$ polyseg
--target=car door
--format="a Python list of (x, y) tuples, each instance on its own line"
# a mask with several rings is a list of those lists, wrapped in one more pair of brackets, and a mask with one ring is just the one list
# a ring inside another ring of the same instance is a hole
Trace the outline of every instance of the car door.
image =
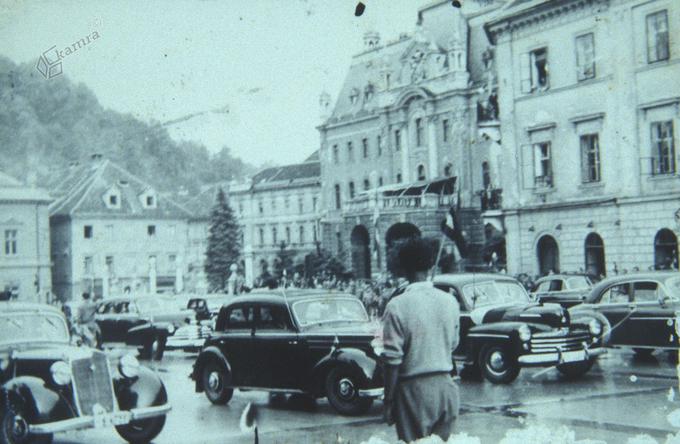
[(605, 316), (611, 325), (610, 342), (611, 345), (628, 345), (632, 343), (635, 333), (631, 328), (631, 317), (634, 312), (635, 306), (633, 302), (632, 287), (630, 282), (614, 283), (602, 290), (597, 300), (596, 309)]
[(463, 300), (459, 290), (456, 287), (447, 285), (436, 285), (437, 288), (450, 294), (456, 299), (459, 305), (460, 313), (460, 321), (459, 342), (453, 356), (459, 359), (465, 359), (465, 353), (464, 338), (466, 338), (469, 330), (474, 324), (471, 318), (469, 309)]
[(126, 300), (116, 304), (115, 308), (116, 314), (114, 326), (115, 330), (113, 334), (116, 342), (124, 343), (128, 338), (128, 332), (134, 327), (144, 322), (140, 319), (140, 315), (133, 301), (128, 301)]
[(252, 348), (253, 338), (254, 316), (254, 309), (252, 305), (248, 304), (239, 304), (229, 308), (223, 332), (217, 335), (218, 341), (218, 347), (222, 350), (230, 365), (232, 374), (232, 386), (251, 387), (256, 386), (256, 382), (254, 370), (255, 366), (255, 354)]
[(658, 282), (651, 281), (637, 281), (632, 283), (635, 312), (630, 315), (630, 328), (633, 333), (629, 338), (630, 344), (642, 347), (669, 348), (677, 348), (678, 339), (674, 329), (675, 311), (673, 307), (662, 301), (665, 294), (663, 289)]
[(114, 311), (115, 301), (110, 301), (101, 303), (96, 312), (95, 317), (96, 322), (99, 326), (102, 338), (102, 342), (113, 342), (114, 333), (115, 315)]
[(279, 304), (264, 304), (256, 306), (255, 327), (252, 348), (255, 355), (254, 362), (257, 382), (257, 386), (275, 388), (300, 388), (306, 373), (304, 368), (305, 358), (305, 343), (301, 340), (290, 319), (290, 315), (285, 307)]

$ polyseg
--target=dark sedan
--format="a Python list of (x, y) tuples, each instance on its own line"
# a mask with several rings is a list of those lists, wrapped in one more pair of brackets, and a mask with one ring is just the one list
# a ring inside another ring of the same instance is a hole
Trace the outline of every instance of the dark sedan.
[(678, 341), (680, 326), (680, 273), (660, 271), (620, 275), (603, 280), (592, 289), (584, 304), (571, 308), (573, 314), (583, 310), (594, 310), (604, 315), (611, 325), (611, 330), (609, 344), (615, 346), (630, 347), (639, 355), (650, 355), (655, 349), (674, 350), (680, 348)]
[(436, 287), (453, 295), (459, 303), (461, 312), (460, 343), (454, 354), (455, 359), (463, 362), (470, 368), (481, 371), (484, 377), (494, 383), (510, 383), (517, 377), (521, 367), (555, 365), (560, 372), (570, 377), (580, 376), (590, 369), (598, 355), (604, 353), (601, 339), (602, 323), (593, 317), (582, 316), (579, 321), (572, 321), (566, 309), (556, 304), (542, 304), (531, 301), (524, 287), (514, 278), (500, 274), (462, 273), (436, 276), (434, 283)]
[(557, 303), (566, 308), (582, 303), (588, 295), (593, 284), (588, 275), (578, 274), (555, 274), (542, 277), (535, 282), (536, 287), (532, 294), (537, 301), (546, 303), (551, 302)]
[(367, 411), (374, 399), (382, 394), (383, 381), (377, 355), (372, 345), (380, 326), (371, 322), (361, 302), (355, 296), (324, 290), (289, 291), (278, 290), (237, 297), (221, 308), (213, 335), (208, 341), (195, 362), (192, 375), (198, 392), (204, 392), (211, 403), (224, 404), (230, 400), (234, 389), (306, 394), (313, 397), (327, 397), (331, 405), (341, 414), (356, 415)]

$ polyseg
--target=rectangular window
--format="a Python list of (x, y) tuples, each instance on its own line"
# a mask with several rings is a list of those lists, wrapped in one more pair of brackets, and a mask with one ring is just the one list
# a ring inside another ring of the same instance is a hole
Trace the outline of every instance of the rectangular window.
[(316, 242), (317, 242), (317, 229), (316, 225), (313, 225), (313, 241)]
[(317, 197), (313, 197), (312, 201), (313, 207), (313, 212), (316, 212), (317, 210), (318, 199)]
[(109, 198), (109, 204), (114, 207), (118, 205), (118, 196), (116, 195), (110, 195)]
[(154, 197), (152, 196), (147, 196), (146, 199), (146, 205), (147, 207), (151, 207), (155, 206), (154, 199)]
[(273, 200), (272, 198), (271, 206), (272, 212), (276, 212), (277, 205), (276, 204), (276, 198), (274, 198)]
[(17, 229), (9, 229), (4, 231), (5, 237), (5, 255), (10, 256), (17, 255)]
[(335, 144), (332, 149), (333, 161), (333, 163), (339, 163), (339, 149), (337, 144)]
[(576, 37), (575, 41), (576, 49), (577, 77), (579, 81), (590, 79), (596, 76), (595, 58), (594, 33), (589, 33)]
[(341, 191), (340, 186), (341, 185), (337, 184), (335, 186), (335, 205), (336, 209), (341, 209)]
[(647, 15), (646, 20), (647, 46), (647, 55), (648, 63), (653, 63), (669, 59), (669, 41), (668, 18), (666, 9), (652, 14)]
[(401, 149), (401, 133), (399, 129), (398, 129), (394, 131), (395, 145), (395, 151), (400, 151)]
[(352, 142), (348, 142), (347, 144), (348, 160), (349, 162), (353, 162), (354, 161), (354, 157), (353, 146)]
[(671, 120), (660, 122), (652, 122), (651, 127), (652, 169), (652, 174), (657, 175), (670, 174), (674, 174), (676, 170), (676, 166), (674, 140), (673, 122)]
[(369, 156), (369, 151), (368, 140), (369, 139), (365, 138), (363, 139), (362, 140), (362, 150), (363, 158), (368, 158)]
[(396, 181), (397, 183), (401, 183), (402, 181), (402, 174), (400, 173), (399, 172), (396, 176)]
[(290, 209), (290, 205), (289, 198), (286, 196), (284, 199), (284, 205), (286, 210), (288, 210)]
[(355, 188), (353, 180), (352, 182), (349, 182), (349, 195), (350, 199), (353, 199), (355, 196)]
[(286, 241), (287, 244), (291, 244), (291, 231), (289, 226), (285, 227)]
[(377, 138), (377, 150), (378, 156), (381, 156), (382, 154), (382, 139), (380, 135), (378, 135)]
[(582, 183), (592, 183), (601, 181), (600, 170), (600, 159), (599, 138), (599, 134), (589, 134), (580, 136), (581, 159), (582, 165)]
[(155, 236), (156, 232), (156, 226), (154, 225), (148, 225), (147, 228), (147, 232), (148, 236)]
[(378, 182), (380, 187), (382, 187), (384, 183), (383, 177), (381, 177), (383, 176), (379, 177), (379, 181)]
[(418, 146), (419, 147), (423, 145), (423, 131), (424, 133), (422, 118), (417, 118), (415, 119), (416, 139), (416, 146)]
[(277, 230), (274, 226), (274, 228), (272, 228), (272, 242), (275, 246), (276, 245), (278, 240), (277, 235)]
[(551, 161), (551, 142), (541, 142), (533, 145), (534, 157), (534, 182), (537, 187), (553, 187), (553, 177)]
[(114, 261), (114, 257), (112, 256), (106, 256), (105, 259), (106, 268), (108, 276), (113, 276), (115, 273)]
[(171, 271), (175, 271), (176, 265), (177, 257), (175, 254), (171, 254), (168, 256), (169, 270)]
[(443, 137), (443, 141), (448, 143), (449, 139), (450, 125), (448, 119), (444, 119), (442, 123)]
[(547, 48), (540, 48), (530, 52), (522, 54), (520, 62), (521, 88), (522, 92), (529, 93), (536, 91), (543, 91), (549, 89), (548, 53)]
[(84, 266), (84, 274), (88, 276), (92, 275), (93, 273), (93, 258), (90, 256), (86, 256), (85, 255), (83, 264)]
[(263, 246), (265, 242), (264, 237), (264, 230), (263, 228), (259, 228), (259, 245), (262, 246)]
[(343, 251), (342, 250), (342, 239), (341, 234), (340, 232), (336, 232), (336, 242), (337, 252)]
[(299, 226), (299, 242), (300, 244), (304, 244), (305, 242), (305, 235), (304, 226), (300, 225), (302, 226)]
[(299, 197), (298, 200), (298, 204), (299, 212), (301, 215), (304, 211), (304, 201), (302, 197)]
[(91, 239), (93, 236), (93, 227), (90, 225), (85, 225), (83, 235), (84, 233), (84, 238), (89, 239)]
[(364, 179), (364, 183), (363, 181), (364, 186), (364, 190), (369, 190), (370, 188), (370, 183), (369, 179)]
[(258, 205), (259, 214), (263, 214), (264, 210), (263, 212), (263, 203), (264, 202), (260, 201), (259, 200)]

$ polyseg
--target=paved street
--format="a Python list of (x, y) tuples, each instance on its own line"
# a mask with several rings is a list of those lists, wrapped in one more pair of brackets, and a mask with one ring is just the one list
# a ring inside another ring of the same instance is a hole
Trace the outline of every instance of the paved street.
[[(637, 435), (646, 434), (663, 443), (667, 435), (677, 432), (666, 419), (668, 414), (680, 406), (675, 366), (668, 354), (658, 354), (650, 361), (636, 360), (630, 352), (613, 351), (583, 380), (574, 382), (564, 381), (556, 371), (544, 372), (540, 369), (523, 370), (518, 380), (510, 386), (495, 386), (487, 382), (465, 380), (461, 385), (462, 410), (457, 432), (479, 437), (482, 443), (495, 443), (500, 441), (510, 429), (545, 427), (555, 431), (562, 424), (574, 433), (577, 440), (594, 439), (614, 443), (624, 442)], [(194, 393), (192, 384), (188, 377), (193, 356), (173, 352), (167, 354), (162, 363), (156, 366), (167, 386), (173, 407), (164, 430), (155, 443), (253, 443), (252, 435), (241, 434), (238, 426), (241, 412), (249, 400), (260, 407), (260, 438), (263, 443), (363, 442), (374, 436), (390, 442), (397, 440), (394, 431), (380, 422), (380, 402), (375, 403), (369, 414), (359, 418), (347, 418), (336, 415), (324, 399), (314, 405), (295, 399), (270, 405), (267, 394), (260, 392), (237, 392), (229, 405), (222, 407), (212, 406), (203, 395)], [(84, 443), (111, 444), (122, 442), (112, 429), (64, 434), (56, 437), (56, 444), (77, 444)]]

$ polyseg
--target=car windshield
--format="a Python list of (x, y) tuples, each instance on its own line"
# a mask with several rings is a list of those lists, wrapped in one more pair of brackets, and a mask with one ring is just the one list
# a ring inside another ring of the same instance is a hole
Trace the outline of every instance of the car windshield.
[(566, 279), (567, 285), (568, 285), (568, 289), (573, 290), (588, 290), (591, 286), (590, 280), (585, 276), (575, 276)]
[(529, 297), (526, 291), (520, 284), (510, 281), (488, 281), (484, 282), (469, 284), (463, 287), (463, 293), (468, 305), (473, 308), (477, 308), (491, 305), (515, 303), (530, 303)]
[(143, 313), (158, 312), (162, 310), (161, 304), (159, 300), (155, 298), (143, 298), (136, 301), (139, 311)]
[(324, 298), (320, 299), (307, 300), (295, 302), (292, 307), (295, 317), (301, 327), (317, 324), (336, 322), (364, 322), (369, 320), (365, 309), (359, 300), (351, 298)]
[(56, 314), (26, 313), (12, 313), (11, 316), (7, 314), (0, 315), (0, 344), (35, 342), (69, 342), (69, 336), (68, 328), (63, 318)]

